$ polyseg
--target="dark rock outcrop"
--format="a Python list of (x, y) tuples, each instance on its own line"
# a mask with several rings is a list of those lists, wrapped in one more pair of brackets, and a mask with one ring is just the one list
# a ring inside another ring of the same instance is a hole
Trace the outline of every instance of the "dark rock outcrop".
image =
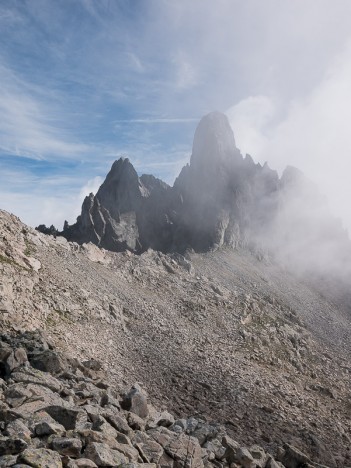
[[(250, 155), (242, 156), (236, 145), (233, 133), (226, 116), (218, 112), (212, 112), (201, 119), (195, 133), (190, 163), (183, 167), (173, 187), (150, 175), (139, 176), (128, 159), (121, 159), (114, 162), (110, 171), (95, 196), (91, 194), (84, 200), (81, 214), (74, 225), (70, 226), (66, 223), (61, 235), (80, 244), (91, 242), (108, 250), (115, 251), (129, 250), (139, 254), (150, 248), (167, 253), (174, 252), (183, 253), (189, 248), (199, 252), (217, 249), (224, 245), (232, 248), (243, 247), (252, 249), (256, 252), (270, 252), (286, 264), (298, 269), (321, 271), (326, 268), (338, 272), (351, 265), (351, 245), (347, 234), (340, 222), (329, 213), (326, 202), (315, 187), (296, 168), (288, 167), (281, 177), (266, 164), (255, 164)], [(42, 225), (40, 231), (46, 232)]]
[(183, 250), (188, 247), (201, 251), (219, 247), (224, 244), (235, 248), (240, 244), (246, 244), (256, 227), (269, 219), (273, 209), (267, 210), (267, 198), (271, 204), (278, 187), (278, 175), (266, 165), (255, 164), (248, 154), (244, 159), (235, 145), (234, 136), (227, 118), (218, 112), (213, 112), (204, 117), (200, 122), (195, 134), (190, 165), (184, 166), (173, 187), (177, 197), (176, 217), (176, 227), (174, 239), (175, 250)]
[(150, 247), (165, 251), (169, 243), (169, 224), (167, 216), (168, 198), (171, 188), (160, 180), (150, 175), (144, 175), (139, 178), (129, 159), (122, 158), (114, 162), (108, 175), (95, 196), (91, 194), (84, 199), (81, 215), (77, 218), (77, 224), (64, 228), (63, 235), (69, 240), (73, 240), (79, 243), (90, 242), (113, 251), (130, 250), (136, 252), (140, 252)]
[(199, 251), (215, 248), (224, 244), (234, 247), (248, 239), (250, 231), (267, 219), (272, 211), (265, 200), (277, 191), (279, 179), (277, 173), (269, 169), (267, 165), (255, 164), (249, 155), (244, 159), (235, 144), (234, 136), (226, 116), (218, 112), (212, 112), (203, 118), (196, 129), (190, 163), (184, 167), (172, 188), (160, 180), (150, 175), (138, 176), (130, 161), (122, 158), (114, 162), (111, 169), (96, 195), (91, 194), (84, 200), (81, 214), (74, 225), (70, 226), (66, 223), (62, 233), (68, 240), (80, 243), (92, 242), (101, 247), (115, 251), (129, 250), (139, 253), (150, 248), (164, 252), (185, 250), (189, 247)]

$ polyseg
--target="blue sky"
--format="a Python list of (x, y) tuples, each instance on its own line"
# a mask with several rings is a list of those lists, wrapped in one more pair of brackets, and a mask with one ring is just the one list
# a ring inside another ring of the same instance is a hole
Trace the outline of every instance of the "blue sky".
[(82, 199), (90, 190), (95, 191), (115, 159), (127, 155), (140, 173), (152, 173), (171, 183), (191, 153), (192, 137), (198, 120), (211, 109), (226, 112), (233, 127), (237, 143), (243, 153), (250, 152), (256, 161), (266, 161), (280, 172), (287, 163), (296, 165), (318, 184), (330, 199), (332, 209), (351, 227), (351, 216), (348, 204), (351, 195), (348, 180), (351, 150), (349, 133), (351, 90), (351, 35), (349, 24), (351, 5), (350, 1), (280, 0), (191, 0), (0, 0), (0, 207), (13, 212), (30, 225), (44, 223), (62, 226), (64, 219), (73, 222), (79, 213)]

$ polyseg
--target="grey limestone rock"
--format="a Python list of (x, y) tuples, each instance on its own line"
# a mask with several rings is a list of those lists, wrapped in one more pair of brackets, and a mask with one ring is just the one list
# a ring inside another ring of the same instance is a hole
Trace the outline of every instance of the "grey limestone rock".
[(52, 450), (43, 448), (31, 448), (31, 447), (22, 452), (18, 461), (27, 464), (32, 467), (39, 468), (62, 468), (62, 464), (60, 455), (56, 452)]
[(197, 439), (182, 433), (178, 434), (163, 427), (160, 427), (155, 429), (151, 429), (148, 433), (158, 444), (162, 446), (167, 455), (173, 459), (177, 466), (203, 468), (202, 452), (201, 447)]
[(65, 430), (64, 426), (58, 423), (45, 411), (41, 410), (42, 411), (37, 411), (34, 415), (30, 417), (28, 421), (28, 425), (34, 435), (41, 436), (48, 436), (54, 434), (59, 434), (64, 432)]
[(236, 454), (236, 458), (237, 460), (243, 468), (253, 468), (254, 464), (254, 459), (250, 452), (247, 448), (243, 447), (240, 447), (237, 452)]
[(97, 465), (92, 460), (85, 458), (81, 458), (79, 459), (73, 460), (69, 460), (67, 464), (67, 468), (97, 468)]
[(147, 400), (146, 396), (142, 390), (138, 386), (134, 386), (125, 396), (122, 402), (122, 408), (135, 414), (141, 418), (146, 418), (148, 415), (148, 411)]
[(52, 350), (45, 350), (39, 352), (33, 353), (29, 358), (31, 366), (39, 370), (53, 374), (57, 374), (63, 371), (67, 368), (67, 363), (62, 356), (58, 353)]
[(0, 466), (5, 468), (14, 466), (16, 463), (17, 459), (17, 455), (2, 455), (4, 456), (0, 456)]
[(91, 242), (109, 250), (118, 251), (128, 250), (139, 252), (149, 247), (161, 249), (163, 243), (167, 244), (167, 229), (169, 224), (166, 210), (168, 209), (167, 200), (170, 186), (150, 175), (145, 175), (139, 178), (129, 159), (122, 158), (114, 162), (108, 175), (95, 196), (91, 194), (84, 200), (81, 214), (78, 218), (76, 224), (72, 226), (67, 226), (63, 233), (68, 239), (83, 243)]
[(106, 419), (111, 425), (114, 428), (119, 432), (128, 436), (129, 435), (131, 431), (125, 418), (121, 415), (115, 412), (110, 412), (112, 413), (104, 413), (104, 416)]
[(90, 459), (99, 466), (104, 467), (112, 466), (116, 466), (126, 462), (124, 455), (117, 451), (112, 449), (106, 444), (93, 442), (87, 446), (84, 452), (84, 457)]
[(54, 377), (50, 374), (33, 368), (21, 368), (17, 369), (11, 374), (11, 378), (17, 383), (30, 384), (34, 384), (46, 387), (51, 390), (55, 392), (59, 392), (62, 387), (60, 382)]
[(82, 443), (80, 439), (76, 438), (57, 437), (52, 440), (51, 444), (53, 449), (61, 455), (66, 455), (73, 458), (79, 458), (82, 450)]
[(57, 405), (45, 407), (45, 411), (56, 421), (63, 426), (66, 430), (77, 429), (85, 426), (87, 422), (87, 414), (84, 410), (73, 408), (69, 408)]
[(298, 468), (305, 465), (312, 463), (309, 457), (295, 447), (289, 444), (284, 444), (284, 452), (281, 457), (279, 461), (281, 461), (283, 465), (287, 468)]
[(162, 446), (145, 433), (140, 431), (136, 431), (133, 441), (134, 446), (137, 448), (144, 462), (149, 463), (158, 463), (160, 459), (163, 454), (163, 450)]
[(7, 455), (16, 454), (26, 449), (27, 445), (27, 444), (23, 439), (11, 437), (0, 437), (0, 455)]
[(30, 430), (25, 423), (21, 419), (17, 419), (8, 423), (4, 432), (5, 435), (11, 437), (16, 437), (21, 439), (27, 442), (30, 441), (31, 437), (31, 432)]
[(12, 347), (8, 344), (0, 341), (0, 360), (2, 372), (5, 375), (10, 375), (12, 371), (26, 364), (28, 360), (27, 355), (25, 349), (21, 348), (12, 349)]

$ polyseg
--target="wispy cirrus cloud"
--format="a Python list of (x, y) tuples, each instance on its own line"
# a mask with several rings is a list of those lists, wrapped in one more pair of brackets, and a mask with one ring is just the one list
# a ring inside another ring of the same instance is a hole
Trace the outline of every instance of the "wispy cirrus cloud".
[(155, 118), (149, 117), (151, 118), (129, 119), (119, 119), (114, 121), (114, 123), (118, 124), (122, 123), (131, 124), (175, 124), (184, 123), (184, 124), (197, 122), (200, 119), (196, 118)]
[[(11, 210), (32, 213), (31, 204), (37, 204), (37, 222), (50, 222), (42, 208), (41, 198), (52, 199), (52, 177), (57, 180), (55, 214), (64, 212), (70, 201), (74, 204), (80, 190), (96, 177), (103, 177), (116, 157), (127, 154), (140, 172), (148, 171), (171, 182), (190, 152), (197, 118), (210, 111), (231, 109), (236, 115), (236, 135), (239, 145), (259, 159), (271, 148), (272, 167), (281, 166), (281, 160), (297, 165), (306, 161), (298, 156), (301, 146), (293, 142), (299, 130), (306, 128), (308, 119), (316, 130), (304, 136), (306, 146), (318, 148), (325, 154), (325, 148), (347, 146), (345, 126), (349, 118), (340, 89), (348, 97), (348, 86), (340, 82), (328, 87), (330, 96), (322, 100), (329, 109), (329, 120), (319, 111), (314, 93), (322, 94), (325, 74), (350, 37), (351, 1), (343, 0), (331, 4), (329, 0), (297, 0), (293, 2), (278, 2), (274, 0), (217, 0), (215, 7), (212, 0), (144, 1), (72, 0), (0, 1), (0, 158), (12, 171), (12, 178), (26, 181), (27, 193)], [(3, 199), (16, 200), (22, 184), (7, 184), (5, 172), (0, 172)], [(334, 165), (347, 175), (348, 169), (338, 149), (334, 154)], [(333, 176), (343, 181), (340, 186), (349, 186), (344, 176), (336, 172)], [(339, 61), (349, 63), (350, 56), (341, 54)], [(22, 157), (39, 164), (27, 166)], [(349, 200), (351, 194), (344, 189), (343, 198)], [(318, 158), (307, 158), (313, 166)], [(23, 172), (15, 160), (25, 166)], [(277, 131), (281, 137), (272, 138)]]
[(0, 95), (0, 111), (1, 115), (0, 124), (0, 150), (8, 154), (38, 159), (45, 159), (49, 157), (70, 157), (82, 154), (90, 150), (89, 146), (76, 140), (62, 124), (64, 113), (58, 107), (53, 95), (45, 96), (42, 92), (37, 93), (35, 88), (21, 79), (10, 69), (0, 63), (0, 87), (2, 91)]

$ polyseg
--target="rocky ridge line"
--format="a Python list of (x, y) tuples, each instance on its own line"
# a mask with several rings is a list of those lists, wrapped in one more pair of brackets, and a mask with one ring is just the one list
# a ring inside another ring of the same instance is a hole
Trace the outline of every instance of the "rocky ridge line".
[(184, 166), (172, 187), (151, 175), (139, 176), (130, 161), (122, 158), (114, 162), (105, 180), (95, 195), (91, 194), (85, 198), (80, 215), (72, 226), (65, 222), (63, 232), (58, 232), (54, 227), (38, 226), (41, 232), (60, 235), (80, 244), (91, 242), (110, 251), (129, 251), (139, 254), (151, 249), (167, 253), (175, 252), (183, 253), (192, 248), (197, 252), (213, 251), (223, 246), (233, 249), (242, 248), (272, 257), (295, 272), (307, 272), (306, 277), (318, 274), (318, 282), (328, 271), (328, 276), (337, 278), (333, 285), (343, 283), (346, 289), (351, 277), (351, 242), (340, 221), (331, 215), (326, 202), (317, 189), (300, 171), (292, 167), (287, 167), (281, 177), (266, 164), (255, 164), (250, 155), (243, 157), (236, 146), (234, 136), (226, 116), (218, 112), (212, 112), (201, 119), (195, 133), (190, 163)]
[[(279, 187), (279, 176), (267, 166), (255, 165), (251, 157), (243, 158), (235, 144), (234, 136), (226, 116), (218, 112), (212, 112), (203, 118), (196, 129), (190, 163), (183, 167), (172, 188), (152, 175), (143, 175), (139, 178), (129, 159), (121, 159), (114, 162), (109, 173), (95, 196), (91, 194), (84, 200), (81, 214), (74, 225), (70, 226), (66, 223), (62, 233), (68, 240), (80, 243), (92, 242), (101, 247), (114, 251), (130, 250), (139, 254), (149, 248), (165, 252), (177, 251), (182, 252), (188, 248), (193, 248), (198, 252), (226, 245), (234, 247), (240, 244), (246, 244), (257, 226), (269, 220), (276, 204), (275, 195)], [(269, 208), (260, 201), (272, 197)], [(40, 226), (42, 232), (49, 232), (45, 226)]]

